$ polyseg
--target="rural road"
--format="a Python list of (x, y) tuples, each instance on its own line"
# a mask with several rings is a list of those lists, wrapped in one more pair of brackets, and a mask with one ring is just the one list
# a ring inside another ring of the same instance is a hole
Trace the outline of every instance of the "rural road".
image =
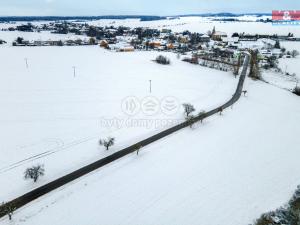
[(55, 180), (38, 188), (31, 191), (11, 201), (0, 207), (0, 218), (6, 215), (5, 214), (4, 210), (7, 205), (13, 206), (17, 209), (22, 207), (31, 202), (44, 195), (85, 175), (119, 159), (127, 155), (136, 151), (140, 146), (144, 147), (167, 136), (171, 134), (187, 127), (194, 123), (201, 121), (206, 118), (216, 114), (222, 111), (231, 106), (238, 101), (242, 94), (244, 82), (247, 74), (247, 71), (250, 60), (250, 54), (245, 52), (245, 57), (242, 70), (236, 90), (234, 94), (230, 100), (224, 104), (212, 110), (194, 118), (193, 121), (187, 121), (168, 129), (148, 138), (137, 143), (131, 146), (117, 152), (111, 155), (101, 159), (91, 164), (81, 168), (69, 174)]

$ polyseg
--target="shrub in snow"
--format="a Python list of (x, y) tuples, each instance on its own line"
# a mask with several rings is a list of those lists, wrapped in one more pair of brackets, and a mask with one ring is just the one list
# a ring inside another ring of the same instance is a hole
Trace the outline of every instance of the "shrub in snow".
[(278, 66), (278, 61), (276, 57), (274, 56), (272, 56), (267, 59), (268, 64), (266, 64), (270, 67), (268, 68), (277, 68)]
[(166, 57), (161, 55), (159, 55), (156, 59), (155, 61), (160, 64), (165, 65), (169, 65), (170, 64), (170, 60)]
[(195, 109), (193, 105), (189, 103), (184, 103), (183, 106), (185, 115), (187, 116), (185, 117), (189, 117), (190, 114), (195, 111)]
[(298, 186), (297, 189), (289, 202), (290, 211), (295, 215), (296, 215), (300, 216), (300, 186)]
[(298, 56), (299, 54), (300, 53), (296, 50), (294, 50), (291, 52), (291, 56), (294, 58)]
[(268, 213), (263, 214), (256, 222), (255, 225), (277, 225), (292, 224), (296, 224), (297, 218), (291, 213), (289, 209), (281, 208), (276, 210)]
[(16, 209), (17, 208), (12, 205), (14, 204), (8, 204), (10, 203), (5, 204), (3, 202), (0, 206), (0, 215), (7, 215), (9, 218), (10, 221), (12, 219), (12, 215)]
[(21, 44), (23, 43), (24, 39), (21, 37), (19, 37), (16, 39), (16, 43)]
[(281, 43), (277, 40), (275, 43), (274, 48), (279, 49), (281, 49), (280, 44)]
[(96, 39), (92, 37), (89, 39), (89, 44), (91, 45), (95, 45), (96, 43)]
[(255, 225), (299, 225), (300, 223), (300, 186), (298, 186), (297, 189), (285, 208), (280, 208), (274, 211), (269, 212), (262, 215), (261, 216), (260, 218), (255, 221)]
[(38, 180), (40, 176), (44, 176), (45, 170), (43, 165), (39, 165), (35, 166), (32, 166), (34, 167), (28, 168), (26, 169), (24, 175), (25, 179), (31, 179), (35, 182), (37, 182), (37, 180)]
[(107, 138), (107, 140), (101, 139), (99, 142), (100, 145), (105, 147), (107, 151), (108, 149), (109, 151), (109, 147), (113, 146), (115, 142), (115, 138), (109, 138), (111, 137)]
[(293, 93), (299, 96), (300, 96), (300, 87), (296, 86), (293, 91)]

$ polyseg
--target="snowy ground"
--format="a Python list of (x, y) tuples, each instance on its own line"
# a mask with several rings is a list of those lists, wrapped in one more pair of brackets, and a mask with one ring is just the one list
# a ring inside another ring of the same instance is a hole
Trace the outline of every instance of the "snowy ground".
[[(134, 224), (157, 225), (172, 224), (176, 225), (187, 224), (195, 225), (202, 223), (215, 225), (222, 224), (234, 225), (249, 224), (262, 213), (283, 205), (292, 194), (300, 179), (299, 152), (296, 146), (300, 146), (300, 139), (295, 137), (300, 131), (300, 127), (296, 125), (300, 118), (300, 106), (299, 97), (275, 87), (259, 82), (247, 80), (248, 97), (241, 99), (233, 109), (228, 109), (223, 116), (214, 116), (195, 129), (186, 129), (160, 141), (144, 149), (139, 156), (133, 154), (93, 173), (31, 203), (17, 212), (11, 224), (20, 225), (57, 224), (106, 224), (117, 225)], [(7, 224), (7, 219), (1, 219), (0, 224)], [(68, 216), (70, 211), (73, 216)]]
[[(43, 184), (118, 150), (159, 131), (178, 123), (183, 117), (181, 104), (187, 102), (193, 103), (198, 111), (211, 109), (228, 100), (236, 87), (237, 81), (232, 74), (202, 67), (182, 62), (173, 54), (165, 54), (172, 60), (172, 65), (164, 66), (151, 62), (159, 54), (155, 52), (115, 53), (104, 50), (96, 46), (84, 47), (11, 47), (7, 45), (0, 47), (1, 75), (0, 80), (0, 101), (1, 105), (0, 118), (1, 149), (0, 168), (0, 201), (7, 201)], [(141, 110), (132, 116), (122, 109), (122, 102), (129, 96), (136, 96), (142, 105), (144, 99), (148, 96), (158, 104), (158, 111), (150, 114)], [(37, 163), (45, 164), (46, 176), (36, 185), (23, 180), (23, 173), (26, 168)], [(98, 146), (98, 140), (110, 136), (115, 137), (117, 141), (111, 151), (107, 152)], [(164, 102), (165, 97), (172, 97), (177, 108), (174, 112), (169, 113), (160, 110), (160, 103)], [(152, 94), (149, 93), (149, 80), (152, 80)], [(76, 77), (73, 76), (73, 66), (76, 66)], [(29, 64), (27, 69), (25, 58)]]
[[(9, 31), (0, 31), (0, 39), (4, 40), (7, 42), (6, 46), (11, 46), (13, 41), (15, 41), (17, 37), (23, 37), (24, 39), (25, 40), (34, 41), (40, 40), (45, 41), (50, 40), (54, 41), (55, 40), (63, 40), (61, 41), (68, 40), (75, 40), (79, 38), (83, 40), (88, 39), (86, 40), (90, 39), (87, 36), (70, 34), (64, 35), (66, 34), (53, 34), (47, 31), (41, 32), (29, 32)], [(0, 29), (2, 27), (1, 23), (0, 25)]]

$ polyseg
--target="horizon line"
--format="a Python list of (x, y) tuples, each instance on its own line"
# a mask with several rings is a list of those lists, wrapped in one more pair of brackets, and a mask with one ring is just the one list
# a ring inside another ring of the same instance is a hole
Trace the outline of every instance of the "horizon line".
[(102, 17), (143, 17), (147, 16), (152, 17), (174, 17), (195, 16), (205, 16), (223, 14), (228, 14), (228, 16), (233, 15), (272, 15), (272, 13), (268, 12), (269, 13), (263, 12), (243, 12), (239, 13), (229, 12), (212, 12), (208, 13), (193, 13), (174, 15), (167, 15), (147, 14), (113, 14), (93, 15), (42, 15), (44, 16), (38, 15), (28, 15), (24, 16), (18, 15), (19, 16), (9, 15), (0, 15), (0, 18), (42, 18), (57, 17), (64, 18), (62, 17), (77, 18), (81, 18)]

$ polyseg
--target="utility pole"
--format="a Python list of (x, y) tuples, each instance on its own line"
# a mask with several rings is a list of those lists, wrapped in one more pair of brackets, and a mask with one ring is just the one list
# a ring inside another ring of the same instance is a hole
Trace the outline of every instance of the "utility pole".
[(76, 68), (77, 67), (73, 66), (73, 73), (74, 79), (76, 76)]
[(28, 59), (27, 58), (23, 59), (25, 60), (26, 67), (28, 70)]
[(288, 66), (286, 64), (285, 69), (285, 76), (287, 74), (287, 70)]
[(150, 87), (150, 93), (152, 93), (152, 80), (149, 80), (149, 85), (150, 83), (149, 89)]

